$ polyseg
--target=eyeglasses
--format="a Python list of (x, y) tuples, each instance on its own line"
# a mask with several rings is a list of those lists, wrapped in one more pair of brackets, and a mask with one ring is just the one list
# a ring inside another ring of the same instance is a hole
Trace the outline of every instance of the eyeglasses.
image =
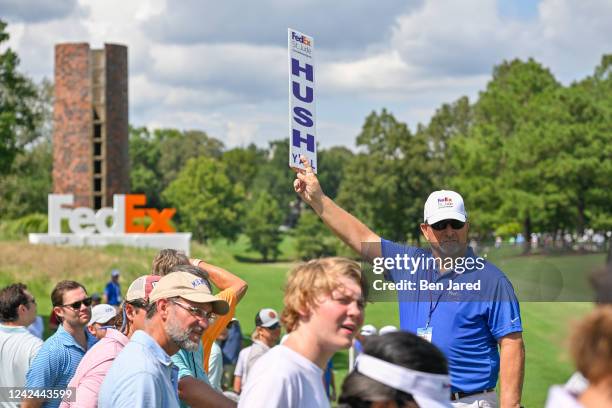
[(194, 307), (182, 304), (182, 303), (172, 300), (170, 300), (172, 303), (182, 308), (187, 311), (194, 316), (201, 319), (207, 320), (211, 320), (215, 318), (216, 317), (214, 313), (212, 312), (205, 311), (201, 309)]
[(267, 327), (265, 327), (261, 326), (264, 328), (270, 330), (275, 330), (279, 328), (280, 328), (280, 323), (276, 322), (278, 323), (272, 324), (274, 325)]
[(75, 310), (79, 310), (80, 309), (82, 304), (83, 304), (87, 307), (91, 306), (92, 302), (92, 298), (88, 296), (88, 298), (68, 304), (60, 305), (62, 307), (70, 307)]
[(464, 227), (465, 223), (461, 221), (453, 219), (445, 219), (447, 220), (442, 220), (437, 222), (433, 224), (428, 224), (432, 227), (431, 228), (437, 231), (445, 230), (447, 227), (447, 225), (450, 225), (452, 229), (457, 230), (458, 230)]

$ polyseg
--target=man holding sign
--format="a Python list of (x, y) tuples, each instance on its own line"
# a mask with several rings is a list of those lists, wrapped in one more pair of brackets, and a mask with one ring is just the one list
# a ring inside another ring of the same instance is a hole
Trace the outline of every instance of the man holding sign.
[[(519, 407), (524, 373), (524, 350), (519, 306), (511, 284), (502, 272), (489, 262), (477, 257), (467, 245), (468, 230), (469, 226), (462, 198), (458, 193), (444, 190), (433, 192), (426, 201), (424, 212), (424, 221), (420, 226), (422, 233), (430, 244), (431, 250), (405, 246), (382, 239), (359, 220), (340, 207), (324, 194), (308, 160), (302, 156), (303, 170), (297, 170), (297, 177), (294, 181), (294, 189), (314, 210), (331, 230), (351, 248), (376, 265), (384, 265), (390, 274), (389, 278), (397, 284), (401, 278), (414, 279), (421, 278), (427, 284), (438, 285), (434, 296), (429, 287), (398, 291), (401, 329), (412, 332), (432, 342), (444, 352), (448, 360), (451, 379), (451, 399), (455, 407), (497, 407), (497, 398), (495, 389), (499, 374), (502, 407)], [(464, 298), (457, 298), (458, 291), (447, 289), (453, 283), (478, 285), (477, 301), (468, 301)], [(415, 267), (407, 274), (394, 262), (398, 258)], [(451, 259), (451, 267), (430, 261)]]

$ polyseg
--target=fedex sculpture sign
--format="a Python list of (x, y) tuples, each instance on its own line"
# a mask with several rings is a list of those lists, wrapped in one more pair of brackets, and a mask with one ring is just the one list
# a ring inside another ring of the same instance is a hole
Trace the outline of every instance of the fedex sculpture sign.
[[(49, 194), (48, 199), (48, 234), (29, 234), (30, 243), (81, 245), (97, 245), (120, 244), (130, 246), (179, 249), (188, 254), (191, 233), (176, 233), (170, 222), (176, 210), (171, 208), (160, 210), (152, 208), (139, 208), (146, 204), (146, 195), (114, 195), (112, 208), (104, 207), (95, 212), (91, 209), (83, 207), (73, 208), (74, 200), (73, 195), (67, 195)], [(140, 225), (135, 221), (146, 216), (152, 221), (149, 226)], [(62, 220), (67, 220), (71, 233), (62, 233), (61, 228)]]
[(288, 28), (289, 68), (289, 89), (290, 95), (289, 99), (290, 117), (290, 152), (289, 163), (291, 167), (303, 168), (300, 159), (300, 155), (304, 155), (309, 161), (315, 173), (317, 172), (316, 140), (315, 123), (316, 125), (315, 106), (314, 57), (313, 59), (314, 45), (314, 38)]

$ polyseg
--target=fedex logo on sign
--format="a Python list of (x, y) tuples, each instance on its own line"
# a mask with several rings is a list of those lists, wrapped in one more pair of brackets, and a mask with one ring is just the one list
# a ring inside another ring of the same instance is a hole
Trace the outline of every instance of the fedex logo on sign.
[(307, 46), (311, 46), (311, 42), (309, 38), (303, 35), (300, 35), (292, 31), (292, 37), (291, 35), (292, 40), (294, 40), (303, 44)]
[(452, 199), (448, 197), (443, 197), (445, 198), (438, 198), (438, 208), (444, 208), (453, 207), (453, 203)]
[[(146, 204), (146, 195), (113, 195), (113, 208), (105, 207), (95, 212), (91, 209), (86, 207), (70, 208), (74, 203), (74, 195), (66, 195), (50, 194), (48, 198), (48, 222), (50, 234), (61, 234), (61, 220), (67, 219), (70, 230), (78, 235), (90, 235), (97, 232), (102, 234), (117, 235), (128, 233), (171, 233), (176, 231), (169, 223), (176, 211), (174, 208), (170, 208), (159, 210), (152, 208), (136, 208)], [(135, 224), (135, 220), (147, 216), (151, 219), (151, 223), (146, 229), (144, 225)], [(112, 220), (109, 226), (108, 219)]]

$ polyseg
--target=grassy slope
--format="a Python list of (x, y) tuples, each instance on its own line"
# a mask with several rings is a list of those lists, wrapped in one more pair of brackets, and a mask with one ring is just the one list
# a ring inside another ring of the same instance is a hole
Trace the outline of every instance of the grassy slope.
[[(70, 278), (83, 282), (90, 292), (101, 292), (107, 280), (111, 268), (119, 268), (122, 272), (123, 291), (127, 289), (127, 284), (137, 277), (148, 272), (155, 251), (114, 246), (102, 249), (32, 246), (23, 241), (2, 241), (0, 245), (0, 285), (18, 281), (26, 282), (37, 299), (40, 314), (47, 315), (50, 308), (49, 294), (53, 286), (58, 280)], [(527, 352), (526, 374), (523, 403), (527, 406), (543, 406), (548, 386), (565, 381), (573, 370), (564, 350), (569, 325), (592, 308), (589, 303), (567, 302), (521, 302)], [(235, 243), (215, 242), (207, 247), (196, 244), (192, 246), (192, 256), (202, 258), (229, 269), (249, 282), (249, 292), (236, 311), (246, 335), (254, 328), (254, 314), (260, 307), (271, 307), (281, 310), (283, 306), (282, 289), (284, 278), (292, 263), (286, 260), (271, 264), (260, 264), (258, 255), (249, 250), (246, 240), (242, 239)], [(520, 285), (530, 282), (538, 288), (543, 287), (541, 274), (553, 270), (553, 277), (561, 280), (565, 288), (582, 284), (584, 273), (603, 263), (603, 255), (519, 258), (502, 251), (490, 255), (489, 259), (495, 262)], [(365, 321), (380, 327), (387, 324), (399, 325), (397, 306), (392, 303), (368, 304)], [(337, 383), (341, 384), (346, 372), (346, 352), (336, 354), (335, 360)], [(283, 256), (288, 259), (293, 255), (291, 238), (283, 241)], [(533, 284), (532, 276), (540, 276)]]

